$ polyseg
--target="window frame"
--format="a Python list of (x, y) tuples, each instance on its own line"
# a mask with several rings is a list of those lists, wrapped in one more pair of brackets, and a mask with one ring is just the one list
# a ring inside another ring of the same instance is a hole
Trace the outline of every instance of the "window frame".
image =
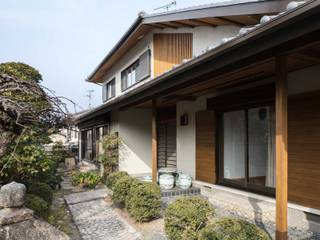
[[(122, 71), (121, 72), (121, 91), (124, 92), (140, 82), (151, 76), (151, 51), (152, 50), (148, 49), (144, 51), (143, 51), (135, 61)], [(137, 74), (140, 64), (141, 57), (146, 53), (149, 54), (149, 59), (148, 74), (147, 74), (140, 79), (139, 80)], [(134, 70), (135, 74), (135, 82), (129, 86), (128, 85), (128, 78), (129, 74), (128, 73), (129, 71), (132, 72), (134, 66), (135, 66)], [(126, 84), (124, 88), (124, 81), (123, 79), (125, 73), (126, 75)]]
[[(265, 106), (274, 107), (274, 101), (264, 100), (266, 101), (259, 102), (245, 103), (241, 103), (236, 106), (227, 106), (216, 110), (217, 118), (217, 144), (216, 142), (218, 169), (219, 169), (218, 180), (219, 184), (244, 190), (251, 192), (265, 195), (269, 196), (274, 197), (276, 188), (265, 186), (261, 186), (255, 185), (249, 182), (247, 178), (249, 175), (248, 169), (249, 165), (248, 147), (248, 110), (252, 108), (261, 107)], [(245, 110), (246, 126), (246, 148), (245, 152), (246, 152), (245, 166), (246, 174), (245, 172), (246, 180), (244, 183), (239, 183), (235, 181), (225, 178), (224, 173), (224, 156), (223, 152), (224, 148), (224, 136), (223, 132), (224, 128), (223, 120), (222, 118), (224, 113), (235, 111), (240, 110)]]
[[(129, 89), (141, 81), (142, 80), (137, 80), (137, 69), (139, 66), (139, 62), (140, 62), (138, 58), (137, 60), (132, 63), (131, 65), (121, 72), (121, 86), (122, 92), (127, 91), (125, 90)], [(136, 66), (134, 70), (135, 74), (135, 82), (129, 86), (128, 85), (128, 78), (129, 74), (128, 72), (132, 73), (133, 67)], [(123, 78), (124, 74), (126, 74), (126, 85), (124, 89), (123, 82), (124, 81)]]
[[(116, 95), (116, 78), (114, 77), (106, 83), (104, 84), (105, 92), (104, 90), (105, 97), (105, 101), (104, 102), (109, 100), (115, 97)], [(111, 96), (109, 96), (109, 87), (110, 89)], [(112, 84), (113, 84), (114, 90), (113, 92), (112, 88)]]

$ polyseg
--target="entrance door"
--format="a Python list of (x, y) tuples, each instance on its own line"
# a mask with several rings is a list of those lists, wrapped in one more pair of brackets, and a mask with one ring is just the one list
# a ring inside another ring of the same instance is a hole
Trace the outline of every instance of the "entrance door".
[(177, 156), (176, 151), (176, 121), (175, 120), (171, 121), (161, 122), (157, 124), (158, 132), (158, 168), (170, 167), (175, 168), (176, 168), (176, 161), (177, 163), (176, 156)]
[(230, 111), (222, 112), (221, 117), (222, 126), (221, 133), (220, 159), (221, 165), (221, 174), (220, 181), (225, 184), (246, 188), (262, 192), (273, 192), (275, 185), (275, 166), (274, 137), (274, 107), (266, 105), (264, 106), (242, 108)]

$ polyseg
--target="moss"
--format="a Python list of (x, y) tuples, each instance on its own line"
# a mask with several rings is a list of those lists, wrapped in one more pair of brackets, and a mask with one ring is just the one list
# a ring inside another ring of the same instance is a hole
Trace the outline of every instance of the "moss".
[(70, 224), (71, 224), (65, 216), (67, 215), (66, 209), (64, 205), (60, 207), (51, 211), (47, 220), (48, 220), (48, 222), (60, 230), (64, 232), (68, 235), (71, 235), (72, 231)]

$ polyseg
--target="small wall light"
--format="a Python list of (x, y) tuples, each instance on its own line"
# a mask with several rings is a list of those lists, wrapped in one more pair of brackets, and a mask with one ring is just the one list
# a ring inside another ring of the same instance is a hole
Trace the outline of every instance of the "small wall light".
[(188, 115), (189, 114), (185, 113), (184, 114), (180, 116), (180, 126), (187, 126), (188, 124)]

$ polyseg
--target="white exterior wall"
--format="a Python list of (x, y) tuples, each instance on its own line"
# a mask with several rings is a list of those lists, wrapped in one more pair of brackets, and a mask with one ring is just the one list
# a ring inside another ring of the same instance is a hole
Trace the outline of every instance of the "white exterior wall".
[[(193, 177), (195, 177), (195, 151), (196, 146), (195, 141), (196, 143), (195, 120), (195, 112), (206, 109), (206, 97), (202, 97), (197, 99), (197, 100), (193, 102), (189, 101), (184, 101), (178, 102), (176, 107), (177, 117), (177, 166), (178, 170), (189, 174)], [(187, 113), (189, 118), (189, 122), (187, 126), (180, 126), (180, 116)]]
[(122, 146), (120, 147), (119, 166), (120, 171), (126, 171), (130, 174), (140, 174), (151, 173), (151, 110), (147, 109), (131, 109), (123, 111), (112, 112), (111, 122), (111, 132), (118, 132), (122, 142)]
[[(135, 62), (146, 50), (151, 49), (151, 59), (153, 58), (152, 56), (153, 40), (152, 33), (149, 33), (138, 42), (135, 47), (134, 47), (117, 62), (107, 73), (104, 77), (103, 80), (104, 84), (108, 82), (114, 78), (116, 78), (116, 96), (119, 96), (123, 94), (127, 91), (122, 92), (121, 89), (121, 72), (127, 68)], [(152, 76), (153, 76), (152, 67), (151, 69), (151, 77), (148, 78), (141, 82), (149, 81)], [(129, 91), (135, 88), (135, 87), (140, 84), (136, 84), (136, 85), (128, 89), (128, 90)]]

